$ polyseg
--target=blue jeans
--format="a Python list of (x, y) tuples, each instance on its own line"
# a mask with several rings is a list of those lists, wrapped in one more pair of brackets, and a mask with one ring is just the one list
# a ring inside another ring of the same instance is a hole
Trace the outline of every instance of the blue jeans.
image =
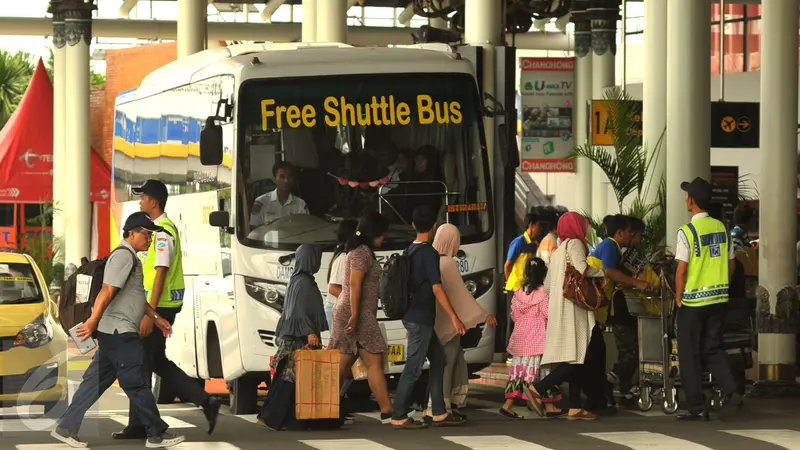
[(324, 308), (326, 316), (329, 329), (332, 333), (333, 323), (333, 310), (335, 306), (335, 303), (331, 303), (327, 302), (324, 304)]
[(393, 420), (403, 420), (407, 418), (410, 411), (411, 401), (415, 385), (421, 373), (425, 360), (429, 360), (429, 375), (428, 388), (430, 392), (433, 416), (442, 415), (447, 412), (445, 405), (443, 387), (443, 379), (445, 360), (444, 350), (436, 335), (432, 326), (426, 326), (414, 323), (402, 321), (408, 332), (406, 363), (397, 387), (393, 404)]
[(98, 349), (84, 374), (83, 379), (67, 410), (58, 422), (58, 426), (72, 433), (77, 434), (87, 411), (93, 406), (107, 389), (117, 380), (130, 401), (131, 407), (136, 413), (144, 427), (148, 437), (159, 436), (168, 429), (168, 425), (161, 419), (155, 400), (150, 389), (150, 379), (146, 376), (144, 347), (138, 333), (112, 334), (98, 333)]

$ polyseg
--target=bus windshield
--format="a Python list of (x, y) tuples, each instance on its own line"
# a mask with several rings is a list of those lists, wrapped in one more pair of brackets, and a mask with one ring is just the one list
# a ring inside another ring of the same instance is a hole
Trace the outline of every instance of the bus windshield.
[(400, 248), (414, 239), (411, 214), (417, 206), (426, 205), (438, 212), (440, 223), (449, 222), (460, 228), (463, 243), (485, 240), (492, 231), (488, 162), (481, 143), (480, 118), (476, 82), (467, 74), (378, 74), (246, 81), (239, 91), (237, 178), (237, 236), (244, 245), (260, 248), (292, 250), (301, 244), (334, 245), (339, 220), (358, 217), (367, 210), (380, 210), (391, 222), (384, 246), (390, 249)]

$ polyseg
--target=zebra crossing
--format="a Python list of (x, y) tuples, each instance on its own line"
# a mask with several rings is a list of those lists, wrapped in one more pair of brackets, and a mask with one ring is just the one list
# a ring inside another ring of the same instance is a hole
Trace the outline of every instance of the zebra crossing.
[[(223, 416), (217, 431), (213, 436), (206, 435), (204, 418), (198, 412), (175, 413), (161, 416), (179, 433), (186, 434), (188, 440), (175, 448), (199, 450), (249, 450), (262, 449), (266, 440), (284, 450), (300, 449), (335, 450), (391, 450), (422, 446), (442, 450), (494, 450), (512, 448), (522, 450), (558, 450), (582, 447), (604, 449), (659, 450), (708, 450), (773, 449), (800, 450), (800, 431), (780, 428), (775, 429), (746, 424), (750, 429), (733, 429), (731, 425), (710, 423), (695, 427), (677, 426), (635, 427), (627, 431), (620, 430), (632, 426), (615, 420), (591, 423), (568, 423), (558, 420), (544, 429), (541, 424), (485, 418), (476, 413), (475, 425), (452, 429), (435, 429), (415, 432), (395, 431), (368, 415), (357, 415), (356, 425), (335, 432), (296, 432), (274, 433), (253, 425), (256, 416)], [(51, 440), (49, 432), (56, 425), (53, 420), (36, 417), (4, 418), (0, 419), (0, 447), (4, 450), (63, 450), (69, 447)], [(127, 422), (127, 417), (119, 412), (94, 412), (87, 416), (88, 431), (82, 429), (82, 435), (89, 443), (89, 449), (113, 446), (118, 450), (141, 448), (141, 442), (114, 442), (108, 435)], [(652, 428), (643, 432), (641, 428)]]

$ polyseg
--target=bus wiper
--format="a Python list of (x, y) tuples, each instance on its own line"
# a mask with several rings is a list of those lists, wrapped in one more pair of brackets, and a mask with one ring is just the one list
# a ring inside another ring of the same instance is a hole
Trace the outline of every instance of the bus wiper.
[(4, 301), (0, 301), (0, 304), (26, 304), (39, 303), (45, 300), (41, 297), (24, 297), (16, 299)]

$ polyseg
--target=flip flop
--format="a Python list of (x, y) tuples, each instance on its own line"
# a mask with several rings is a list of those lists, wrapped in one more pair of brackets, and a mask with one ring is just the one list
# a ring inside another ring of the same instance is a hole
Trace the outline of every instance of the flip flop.
[(515, 412), (506, 410), (505, 408), (500, 408), (499, 410), (499, 414), (504, 417), (508, 419), (515, 420), (520, 420), (524, 419), (523, 417), (519, 415)]
[(573, 415), (567, 415), (567, 419), (570, 420), (593, 420), (597, 419), (597, 416), (589, 412), (584, 410), (580, 410), (577, 414)]

